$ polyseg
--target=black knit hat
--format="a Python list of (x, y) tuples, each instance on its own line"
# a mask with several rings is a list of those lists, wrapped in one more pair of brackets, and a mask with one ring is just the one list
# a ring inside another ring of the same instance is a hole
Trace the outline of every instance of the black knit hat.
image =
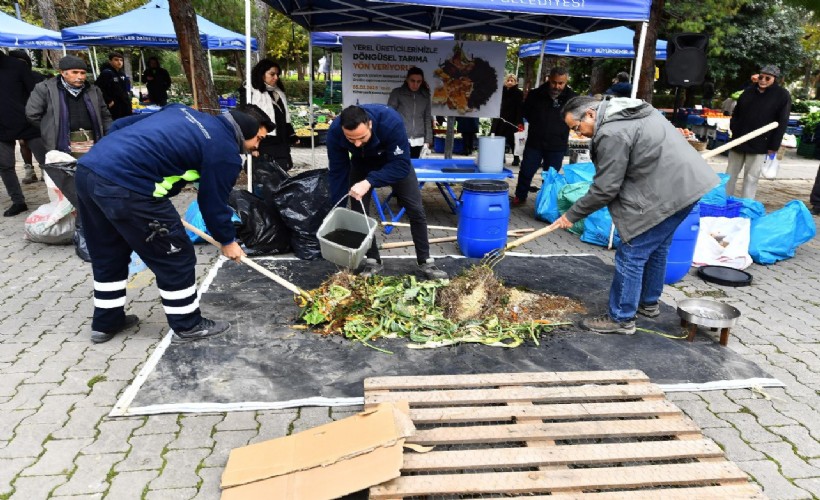
[(75, 69), (83, 70), (88, 71), (88, 67), (84, 60), (78, 57), (70, 55), (67, 55), (60, 59), (58, 66), (60, 71)]
[(242, 112), (235, 109), (232, 109), (228, 111), (231, 116), (238, 125), (245, 140), (253, 139), (259, 133), (260, 124), (258, 120), (248, 114)]

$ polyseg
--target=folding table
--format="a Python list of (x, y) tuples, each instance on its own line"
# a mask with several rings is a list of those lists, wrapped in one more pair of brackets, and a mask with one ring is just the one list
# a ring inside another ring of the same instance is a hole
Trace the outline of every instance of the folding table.
[[(513, 172), (505, 168), (498, 172), (491, 173), (479, 172), (474, 159), (469, 158), (465, 159), (413, 159), (412, 164), (419, 182), (419, 189), (423, 188), (425, 182), (434, 182), (453, 213), (457, 213), (460, 196), (455, 193), (452, 187), (453, 184), (460, 184), (469, 180), (503, 180), (513, 177)], [(379, 216), (382, 221), (398, 222), (405, 212), (403, 206), (395, 215), (389, 205), (389, 201), (394, 195), (392, 191), (382, 201), (374, 189), (372, 197)], [(387, 226), (384, 233), (389, 234), (392, 230), (393, 226)]]

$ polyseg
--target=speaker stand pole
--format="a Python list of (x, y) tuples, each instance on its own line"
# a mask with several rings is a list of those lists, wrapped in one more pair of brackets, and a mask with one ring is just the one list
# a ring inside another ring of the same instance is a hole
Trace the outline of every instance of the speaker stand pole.
[(673, 125), (677, 126), (676, 120), (677, 118), (677, 112), (679, 108), (679, 91), (680, 87), (679, 86), (675, 86), (674, 102), (673, 109), (673, 113), (671, 123), (672, 121)]

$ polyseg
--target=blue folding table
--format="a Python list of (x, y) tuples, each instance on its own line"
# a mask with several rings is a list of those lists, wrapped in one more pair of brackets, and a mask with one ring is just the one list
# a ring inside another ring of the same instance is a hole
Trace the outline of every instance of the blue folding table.
[[(479, 172), (474, 159), (413, 159), (412, 164), (419, 182), (419, 189), (423, 188), (425, 182), (434, 182), (453, 213), (458, 213), (459, 197), (452, 188), (452, 184), (459, 184), (469, 180), (503, 180), (513, 177), (513, 172), (505, 168), (500, 172), (491, 173)], [(389, 201), (394, 196), (393, 192), (387, 195), (383, 201), (379, 198), (377, 191), (373, 190), (373, 200), (379, 216), (382, 221), (398, 222), (406, 211), (403, 206), (395, 215), (389, 205)], [(385, 233), (389, 234), (394, 226), (385, 226)]]

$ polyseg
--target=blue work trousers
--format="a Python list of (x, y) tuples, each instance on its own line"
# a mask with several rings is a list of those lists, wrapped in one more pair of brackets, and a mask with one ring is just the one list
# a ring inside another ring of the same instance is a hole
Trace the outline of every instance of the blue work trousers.
[(196, 258), (193, 246), (182, 225), (179, 214), (169, 199), (146, 196), (124, 188), (98, 175), (79, 164), (75, 176), (79, 208), (91, 261), (94, 280), (94, 312), (91, 330), (105, 332), (114, 331), (123, 324), (129, 261), (133, 249), (154, 273), (169, 326), (176, 332), (191, 330), (200, 323), (201, 317), (195, 275)]

